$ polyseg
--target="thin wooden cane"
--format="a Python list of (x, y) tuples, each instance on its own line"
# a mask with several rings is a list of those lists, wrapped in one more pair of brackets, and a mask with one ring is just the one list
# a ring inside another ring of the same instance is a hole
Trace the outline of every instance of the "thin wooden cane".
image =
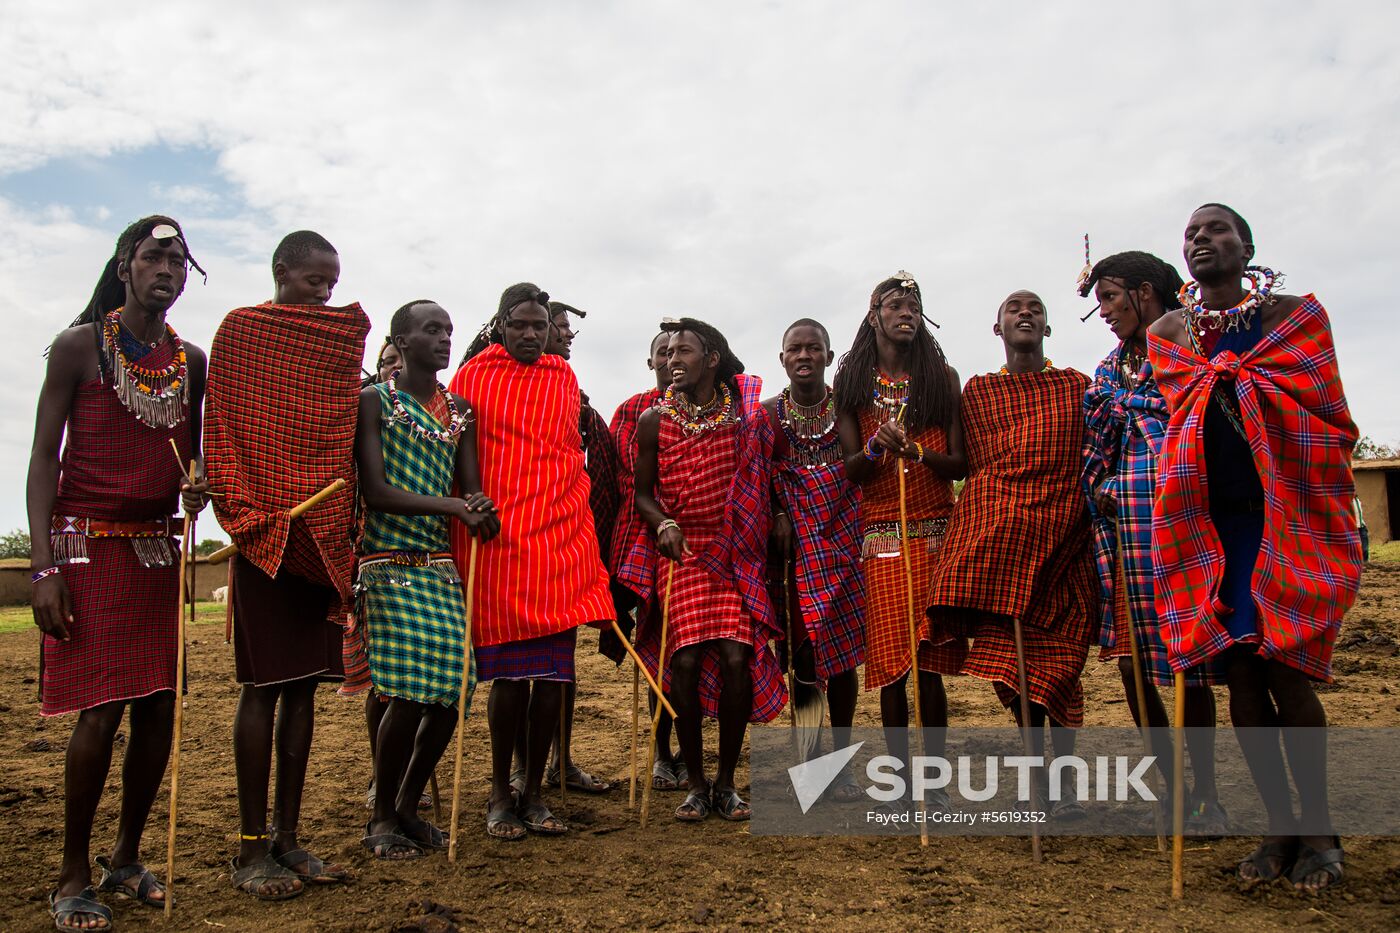
[[(911, 650), (909, 676), (912, 686), (915, 730), (919, 738), (920, 755), (926, 754), (921, 707), (918, 661), (918, 630), (913, 583), (911, 554), (909, 548), (907, 513), (907, 487), (905, 464), (899, 461), (896, 465), (898, 479), (900, 528), (900, 547), (905, 574), (910, 650)], [(920, 835), (921, 847), (929, 846), (928, 823), (924, 816), (924, 801), (920, 798)], [(904, 413), (901, 407), (900, 417)]]
[[(640, 824), (644, 829), (648, 822), (652, 792), (652, 781), (650, 777), (654, 769), (658, 751), (657, 744), (657, 733), (665, 699), (658, 693), (661, 700), (652, 718), (650, 733), (647, 769), (648, 779), (644, 785), (642, 805), (640, 815)], [(658, 682), (664, 682), (664, 671), (669, 630), (669, 608), (672, 590), (675, 562), (668, 562), (667, 579), (662, 609), (660, 641), (660, 650), (657, 672)]]
[(632, 713), (629, 792), (628, 809), (635, 809), (636, 803), (636, 792), (638, 776), (638, 738), (639, 716), (640, 686), (640, 666), (634, 661), (632, 685)]
[[(1034, 757), (1030, 717), (1030, 708), (1022, 626), (1019, 618), (1013, 618), (1013, 630), (1020, 701), (1021, 721), (1024, 750), (1027, 757)], [(1033, 863), (1039, 864), (1042, 860), (1042, 849), (1039, 828), (1037, 822), (1031, 822)], [(1038, 787), (1033, 783), (1031, 805), (1036, 802)]]
[(1183, 860), (1184, 856), (1184, 810), (1185, 806), (1184, 775), (1185, 744), (1184, 737), (1186, 683), (1184, 671), (1177, 671), (1174, 675), (1174, 715), (1175, 751), (1173, 774), (1173, 839), (1172, 862), (1172, 898), (1181, 899), (1184, 893)]
[[(189, 592), (189, 578), (187, 574), (193, 558), (193, 533), (195, 525), (193, 514), (186, 510), (181, 545), (180, 576), (178, 588), (177, 655), (176, 662), (173, 733), (170, 772), (170, 788), (164, 909), (164, 915), (167, 920), (172, 916), (173, 902), (175, 848), (177, 825), (180, 755), (183, 721), (183, 701), (185, 678), (186, 597)], [(191, 459), (187, 476), (189, 483), (194, 484), (197, 464)]]
[[(291, 509), (289, 514), (291, 519), (299, 518), (312, 508), (331, 496), (346, 488), (347, 482), (342, 478), (338, 478), (311, 497)], [(208, 558), (208, 563), (221, 563), (229, 559), (239, 551), (237, 543), (232, 543), (214, 552)]]
[[(1139, 729), (1147, 756), (1152, 756), (1151, 730), (1147, 717), (1146, 692), (1142, 656), (1128, 601), (1128, 596), (1121, 536), (1118, 542), (1116, 561), (1116, 583), (1114, 593), (1113, 613), (1116, 619), (1121, 619), (1128, 636), (1138, 713)], [(1167, 849), (1165, 838), (1164, 815), (1159, 801), (1154, 803), (1153, 808), (1158, 851), (1165, 853)], [(1156, 779), (1152, 776), (1151, 781), (1156, 785)]]
[(234, 566), (236, 562), (236, 557), (232, 557), (228, 562), (228, 569), (225, 593), (226, 606), (225, 625), (225, 643), (230, 644), (232, 639), (235, 612), (234, 611)]
[(457, 831), (459, 822), (461, 777), (463, 757), (463, 740), (465, 711), (471, 667), (472, 621), (474, 585), (479, 539), (473, 535), (470, 544), (467, 581), (465, 587), (465, 621), (463, 641), (463, 670), (459, 695), (455, 758), (449, 838), (448, 857), (450, 861), (456, 862)]
[(793, 568), (790, 556), (784, 563), (783, 589), (784, 599), (784, 613), (786, 629), (787, 679), (791, 729), (794, 743), (797, 725), (796, 714), (795, 646), (793, 621), (794, 609), (791, 593), (791, 585)]
[(674, 719), (676, 714), (674, 709), (664, 695), (660, 686), (643, 663), (635, 648), (628, 639), (615, 620), (610, 620), (614, 632), (628, 654), (639, 669), (649, 688), (669, 715)]

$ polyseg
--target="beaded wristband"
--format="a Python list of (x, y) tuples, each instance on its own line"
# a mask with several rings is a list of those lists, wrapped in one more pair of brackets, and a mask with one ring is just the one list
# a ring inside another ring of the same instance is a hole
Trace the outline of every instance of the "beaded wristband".
[(52, 566), (35, 572), (31, 576), (31, 584), (36, 584), (45, 578), (61, 573), (60, 567), (56, 566)]
[(673, 519), (667, 518), (660, 522), (656, 528), (655, 534), (659, 538), (664, 531), (669, 528), (676, 528), (678, 531), (680, 527), (678, 522)]
[(913, 445), (917, 450), (917, 461), (922, 462), (924, 458), (924, 449), (921, 443), (913, 441)]
[(883, 448), (878, 445), (874, 435), (867, 441), (863, 453), (867, 460), (874, 461), (878, 460), (883, 454)]

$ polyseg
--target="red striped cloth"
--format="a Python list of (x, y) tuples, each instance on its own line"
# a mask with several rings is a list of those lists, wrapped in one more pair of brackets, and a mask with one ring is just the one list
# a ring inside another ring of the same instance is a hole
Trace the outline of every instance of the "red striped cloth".
[(1350, 505), (1355, 486), (1349, 460), (1358, 435), (1344, 396), (1327, 312), (1313, 295), (1306, 295), (1301, 306), (1242, 357), (1225, 350), (1208, 362), (1189, 350), (1149, 335), (1149, 359), (1171, 413), (1159, 468), (1159, 488), (1153, 515), (1154, 576), (1156, 603), (1172, 668), (1188, 669), (1220, 653), (1232, 642), (1217, 614), (1222, 610), (1216, 595), (1224, 572), (1224, 554), (1208, 508), (1203, 428), (1206, 409), (1217, 383), (1233, 381), (1241, 417), (1265, 494), (1264, 534), (1251, 585), (1259, 619), (1260, 653), (1321, 680), (1331, 680), (1331, 654), (1344, 615), (1357, 596), (1361, 573), (1360, 544)]
[(1011, 620), (1019, 617), (1023, 626), (1030, 699), (1046, 707), (1058, 724), (1070, 726), (1082, 725), (1082, 671), (1098, 615), (1098, 584), (1092, 560), (1087, 507), (1080, 483), (1084, 437), (1082, 402), (1090, 380), (1072, 369), (1040, 373), (974, 376), (963, 390), (961, 416), (970, 471), (932, 569), (928, 611), (939, 630), (972, 635), (974, 642), (962, 672), (994, 681), (1003, 704), (1017, 697), (1018, 683)]
[[(343, 604), (330, 607), (331, 620), (342, 625), (350, 596), (354, 561), (352, 536), (355, 487), (354, 440), (365, 339), (371, 324), (358, 304), (341, 307), (264, 305), (231, 310), (222, 321), (211, 344), (205, 423), (205, 454), (215, 513), (244, 558), (272, 578), (282, 569), (336, 589)], [(288, 512), (339, 477), (351, 485), (293, 523)]]
[[(70, 594), (74, 619), (66, 643), (41, 635), (41, 713), (53, 716), (174, 689), (177, 639), (178, 566), (143, 568), (128, 538), (85, 538), (88, 563), (65, 563), (61, 571)], [(54, 514), (122, 521), (164, 519), (176, 511), (181, 474), (169, 449), (172, 438), (186, 461), (192, 452), (189, 420), (171, 428), (152, 428), (140, 422), (122, 406), (109, 382), (94, 379), (77, 386), (70, 408)], [(143, 365), (160, 369), (170, 361), (173, 351), (168, 341), (141, 359)], [(179, 550), (172, 538), (172, 560)]]
[[(562, 358), (547, 354), (531, 365), (518, 362), (498, 343), (469, 360), (453, 377), (449, 390), (468, 399), (476, 415), (477, 454), (483, 490), (497, 506), (502, 526), (500, 535), (479, 548), (474, 595), (473, 643), (488, 646), (542, 637), (590, 623), (605, 623), (613, 617), (613, 607), (588, 500), (590, 490), (579, 433), (580, 391), (573, 371)], [(468, 573), (469, 536), (459, 522), (451, 525), (452, 550), (464, 582)]]
[[(908, 583), (898, 541), (863, 557), (865, 596), (865, 690), (875, 690), (893, 683), (908, 674), (910, 667)], [(932, 471), (886, 454), (875, 464), (876, 476), (862, 488), (861, 519), (864, 533), (873, 527), (900, 520), (898, 468), (906, 468), (906, 512), (908, 523), (947, 518), (954, 504), (951, 483), (936, 476)], [(965, 638), (940, 635), (935, 646), (927, 618), (923, 617), (924, 589), (941, 537), (913, 537), (909, 543), (919, 650), (918, 669), (943, 674), (958, 674), (966, 651)], [(928, 450), (947, 453), (946, 433), (935, 425), (912, 437)], [(867, 438), (875, 434), (883, 420), (872, 407), (860, 413), (861, 434)]]

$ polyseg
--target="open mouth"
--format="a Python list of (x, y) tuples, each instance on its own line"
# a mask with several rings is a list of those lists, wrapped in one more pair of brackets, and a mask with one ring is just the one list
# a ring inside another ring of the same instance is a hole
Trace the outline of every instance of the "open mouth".
[(798, 375), (808, 375), (812, 373), (813, 369), (811, 365), (803, 363), (805, 364), (798, 364), (794, 369), (794, 373)]
[(681, 378), (687, 374), (687, 370), (684, 368), (679, 368), (673, 367), (671, 370), (671, 375), (673, 380)]
[(1028, 332), (1034, 330), (1034, 325), (1027, 321), (1022, 321), (1015, 324), (1015, 329)]
[(1190, 259), (1197, 260), (1209, 257), (1214, 255), (1214, 251), (1207, 247), (1201, 247), (1194, 250), (1190, 254)]
[(912, 333), (915, 329), (912, 322), (902, 322), (897, 324), (895, 329), (899, 331)]

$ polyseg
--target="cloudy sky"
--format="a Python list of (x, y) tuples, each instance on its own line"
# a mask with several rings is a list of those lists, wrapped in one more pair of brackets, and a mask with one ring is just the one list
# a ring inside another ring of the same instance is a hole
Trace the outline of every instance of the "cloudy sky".
[(781, 385), (776, 355), (783, 326), (800, 315), (825, 321), (839, 350), (848, 345), (874, 283), (901, 268), (918, 276), (947, 355), (964, 377), (999, 366), (1001, 346), (989, 329), (996, 306), (1014, 288), (1033, 288), (1047, 300), (1055, 330), (1046, 349), (1056, 363), (1090, 371), (1112, 340), (1073, 289), (1088, 231), (1096, 255), (1145, 248), (1181, 266), (1181, 231), (1193, 207), (1210, 199), (1232, 204), (1252, 222), (1260, 261), (1287, 272), (1290, 291), (1317, 293), (1333, 314), (1345, 382), (1360, 430), (1383, 442), (1400, 440), (1385, 283), (1400, 230), (1400, 62), (1392, 53), (1400, 6), (1290, 3), (1005, 3), (635, 2), (474, 4), (398, 2), (167, 4), (157, 9), (108, 4), (4, 3), (0, 79), (0, 293), (7, 299), (11, 369), (0, 393), (0, 531), (24, 525), (23, 488), (44, 346), (82, 308), (122, 226), (147, 212), (180, 218), (210, 281), (193, 280), (171, 316), (183, 336), (204, 347), (227, 309), (271, 297), (270, 252), (285, 232), (312, 227), (339, 247), (344, 273), (335, 298), (364, 304), (381, 340), (393, 309), (411, 298), (435, 298), (454, 315), (460, 348), (494, 308), (503, 287), (526, 278), (586, 311), (573, 363), (600, 411), (648, 384), (645, 349), (661, 315), (697, 315), (723, 328), (750, 369)]

